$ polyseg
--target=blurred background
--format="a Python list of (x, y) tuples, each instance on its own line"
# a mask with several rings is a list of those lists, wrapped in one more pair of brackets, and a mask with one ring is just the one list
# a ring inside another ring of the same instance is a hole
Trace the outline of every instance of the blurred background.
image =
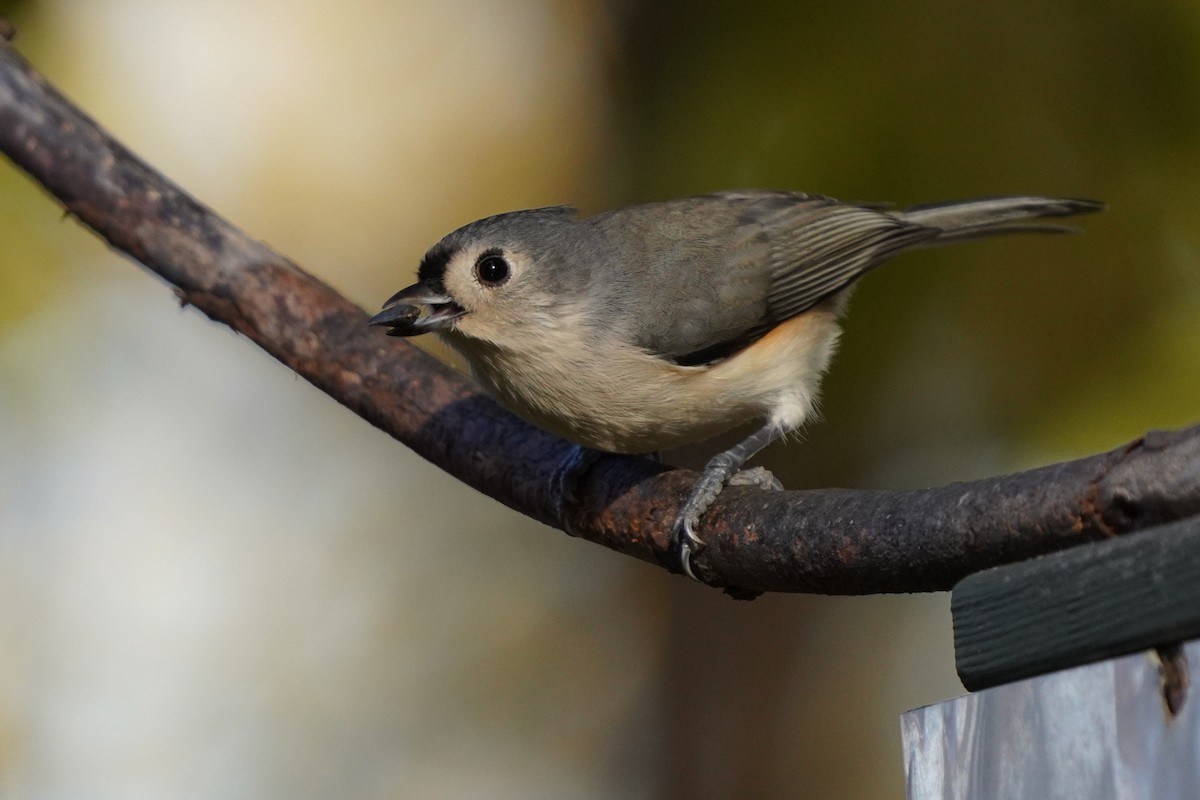
[[(18, 798), (903, 798), (898, 714), (957, 695), (947, 596), (839, 598), (769, 596), (746, 604), (541, 526), (460, 485), (286, 371), (243, 339), (177, 303), (168, 287), (100, 243), (6, 161), (0, 176), (0, 796)], [(1187, 1), (970, 4), (938, 0), (730, 4), (675, 0), (369, 1), (339, 4), (309, 0), (0, 0), (25, 56), (122, 141), (196, 196), (372, 311), (412, 277), (422, 252), (448, 230), (491, 212), (566, 202), (586, 211), (731, 187), (787, 188), (898, 205), (1009, 192), (1079, 195), (1110, 203), (1081, 236), (1010, 238), (905, 256), (864, 281), (851, 304), (841, 351), (824, 389), (823, 420), (761, 460), (791, 487), (903, 488), (971, 479), (1111, 449), (1151, 428), (1189, 425), (1200, 413), (1200, 5)]]

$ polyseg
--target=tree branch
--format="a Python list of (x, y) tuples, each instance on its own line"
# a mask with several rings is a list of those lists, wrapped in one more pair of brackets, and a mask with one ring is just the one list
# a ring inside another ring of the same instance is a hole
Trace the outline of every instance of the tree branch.
[[(578, 503), (564, 514), (555, 475), (572, 452), (571, 445), (524, 423), (498, 407), (463, 376), (415, 348), (367, 327), (367, 315), (325, 284), (229, 224), (137, 158), (47, 84), (6, 42), (0, 42), (0, 150), (117, 250), (130, 255), (174, 286), (182, 300), (244, 335), (326, 393), (462, 481), (530, 517), (645, 561), (667, 565), (669, 527), (696, 474), (632, 457), (604, 456), (581, 481)], [(766, 591), (801, 591), (837, 594), (945, 590), (963, 576), (983, 568), (1146, 527), (1200, 512), (1200, 425), (1181, 432), (1151, 434), (1119, 450), (1027, 472), (927, 490), (894, 492), (831, 490), (776, 492), (734, 487), (726, 491), (705, 517), (702, 534), (708, 546), (698, 558), (698, 570), (711, 582), (743, 595)]]

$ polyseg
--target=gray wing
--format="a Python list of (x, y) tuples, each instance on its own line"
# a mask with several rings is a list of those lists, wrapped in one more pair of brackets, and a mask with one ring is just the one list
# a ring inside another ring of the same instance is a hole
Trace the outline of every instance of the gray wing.
[(907, 221), (880, 209), (842, 204), (827, 198), (776, 192), (728, 193), (658, 205), (657, 241), (666, 238), (675, 244), (639, 273), (647, 282), (643, 296), (658, 298), (657, 308), (642, 310), (636, 337), (644, 348), (682, 365), (698, 365), (728, 357), (757, 340), (778, 325), (843, 290), (868, 271), (901, 250), (935, 239), (939, 229)]
[(842, 204), (824, 199), (819, 202), (791, 203), (772, 198), (756, 203), (743, 218), (742, 233), (761, 232), (769, 246), (768, 268), (771, 278), (763, 324), (769, 327), (795, 316), (846, 288), (864, 274), (904, 249), (931, 241), (940, 235), (940, 229), (910, 222), (878, 208)]

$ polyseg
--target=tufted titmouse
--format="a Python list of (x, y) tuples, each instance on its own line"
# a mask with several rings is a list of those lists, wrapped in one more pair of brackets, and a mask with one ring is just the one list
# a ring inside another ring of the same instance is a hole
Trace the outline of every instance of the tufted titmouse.
[(579, 219), (570, 207), (551, 207), (500, 214), (476, 221), (445, 236), (421, 260), (417, 283), (395, 294), (370, 322), (403, 337), (435, 331), (464, 356), (480, 383), (505, 406), (532, 423), (586, 447), (617, 453), (648, 453), (704, 439), (756, 418), (766, 423), (743, 442), (711, 459), (683, 506), (672, 533), (681, 571), (695, 579), (692, 558), (704, 545), (694, 530), (700, 517), (747, 460), (771, 442), (800, 427), (814, 407), (820, 381), (835, 349), (840, 316), (854, 281), (902, 250), (999, 234), (1069, 230), (1027, 220), (1095, 212), (1103, 205), (1090, 200), (1031, 197), (1006, 197), (920, 206), (900, 211), (795, 193), (745, 190), (635, 206)]

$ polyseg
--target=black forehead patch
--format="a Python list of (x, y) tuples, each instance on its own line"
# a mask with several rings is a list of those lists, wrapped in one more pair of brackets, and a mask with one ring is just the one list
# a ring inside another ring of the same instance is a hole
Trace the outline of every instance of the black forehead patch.
[(448, 264), (457, 250), (440, 243), (429, 250), (421, 260), (418, 272), (418, 281), (439, 294), (445, 294), (444, 276)]

